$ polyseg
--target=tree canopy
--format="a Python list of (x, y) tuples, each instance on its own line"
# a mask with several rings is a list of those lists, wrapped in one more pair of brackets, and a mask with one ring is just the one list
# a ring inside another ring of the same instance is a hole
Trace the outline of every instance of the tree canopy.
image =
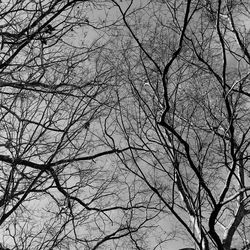
[(250, 23), (249, 2), (240, 0), (122, 0), (62, 0), (6, 1), (0, 3), (0, 174), (0, 235), (1, 249), (33, 249), (54, 250), (135, 249), (152, 250), (169, 249), (176, 243), (184, 249), (212, 250), (249, 249), (250, 182), (249, 161), (250, 130), (249, 37)]

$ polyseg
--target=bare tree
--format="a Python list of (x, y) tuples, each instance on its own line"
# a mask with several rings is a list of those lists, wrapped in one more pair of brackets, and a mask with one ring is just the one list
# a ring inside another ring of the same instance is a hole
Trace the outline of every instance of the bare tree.
[[(113, 109), (103, 126), (106, 134), (106, 143), (113, 148), (123, 145), (132, 149), (118, 155), (117, 164), (129, 184), (133, 186), (133, 197), (138, 197), (148, 204), (145, 214), (151, 214), (151, 225), (156, 226), (149, 234), (154, 244), (154, 249), (159, 249), (169, 240), (167, 232), (175, 232), (173, 236), (185, 239), (191, 244), (201, 249), (211, 249), (228, 250), (233, 247), (249, 249), (249, 170), (248, 166), (249, 156), (249, 59), (248, 40), (249, 20), (248, 3), (241, 1), (142, 1), (129, 1), (123, 2), (112, 0), (110, 5), (120, 12), (120, 23), (107, 29), (110, 39), (107, 43), (105, 52), (101, 55), (103, 63), (115, 74), (113, 94), (117, 98), (118, 106)], [(170, 214), (176, 219), (175, 228), (168, 224), (165, 217)], [(128, 202), (135, 202), (139, 200), (134, 198)], [(139, 243), (138, 249), (144, 248)], [(149, 209), (155, 207), (154, 211)]]
[(0, 209), (1, 248), (8, 249), (165, 249), (173, 239), (187, 246), (203, 250), (249, 249), (249, 156), (249, 66), (250, 60), (248, 35), (250, 27), (248, 23), (250, 6), (247, 2), (223, 0), (215, 1), (202, 0), (88, 1), (51, 1), (40, 0), (36, 1), (1, 1), (0, 6), (1, 13), (0, 34), (1, 39), (0, 64), (0, 130)]
[(98, 64), (98, 54), (102, 49), (97, 30), (106, 24), (93, 19), (88, 16), (95, 8), (104, 7), (103, 3), (88, 1), (51, 1), (40, 0), (36, 1), (1, 1), (0, 6), (1, 14), (0, 35), (1, 39), (0, 90), (1, 99), (0, 104), (0, 158), (1, 162), (0, 171), (0, 214), (1, 240), (4, 249), (100, 249), (106, 242), (119, 240), (119, 238), (127, 236), (131, 242), (133, 233), (144, 227), (143, 221), (136, 228), (132, 228), (125, 218), (127, 211), (134, 209), (132, 204), (120, 202), (121, 197), (115, 193), (119, 190), (118, 181), (118, 174), (114, 169), (110, 171), (112, 163), (110, 155), (123, 152), (129, 149), (122, 146), (110, 150), (103, 142), (100, 123), (108, 114), (115, 103), (110, 94), (112, 76), (107, 75), (105, 68)]

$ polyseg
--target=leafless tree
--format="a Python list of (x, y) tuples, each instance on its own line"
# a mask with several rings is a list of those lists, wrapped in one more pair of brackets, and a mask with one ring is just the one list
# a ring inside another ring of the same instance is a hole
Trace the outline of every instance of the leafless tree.
[(165, 249), (173, 239), (187, 246), (203, 250), (249, 249), (249, 166), (249, 87), (249, 5), (246, 1), (217, 0), (163, 0), (127, 1), (37, 0), (33, 1), (1, 1), (0, 6), (0, 35), (1, 39), (0, 62), (0, 161), (0, 223), (1, 247), (5, 249), (146, 249)]
[[(190, 1), (128, 1), (124, 2), (112, 0), (109, 4), (120, 13), (120, 22), (106, 29), (110, 39), (107, 43), (106, 49), (101, 55), (101, 59), (115, 76), (113, 94), (119, 103), (110, 113), (103, 126), (106, 136), (106, 144), (113, 148), (123, 145), (132, 149), (118, 155), (117, 164), (130, 186), (133, 186), (133, 197), (140, 197), (148, 206), (144, 212), (152, 216), (151, 225), (155, 226), (153, 232), (148, 231), (155, 248), (159, 249), (169, 240), (167, 232), (173, 231), (176, 238), (181, 238), (200, 249), (211, 249), (228, 250), (233, 247), (249, 249), (249, 163), (249, 65), (250, 61), (248, 35), (249, 27), (249, 3), (242, 1)], [(176, 223), (169, 224), (167, 216), (175, 217)], [(130, 198), (129, 203), (136, 203), (138, 199)], [(144, 248), (139, 245), (138, 249)], [(155, 207), (154, 211), (149, 209)]]
[(1, 243), (4, 249), (100, 249), (105, 244), (126, 236), (133, 246), (133, 234), (145, 226), (143, 221), (133, 229), (124, 217), (133, 210), (133, 204), (121, 202), (121, 198), (117, 193), (119, 176), (112, 164), (112, 154), (125, 152), (128, 148), (121, 146), (110, 150), (103, 142), (100, 122), (108, 115), (110, 108), (116, 105), (110, 94), (112, 76), (108, 75), (103, 66), (98, 64), (98, 55), (102, 50), (102, 42), (97, 42), (100, 38), (99, 29), (109, 23), (88, 17), (90, 12), (103, 10), (105, 6), (101, 1), (64, 1), (53, 0), (21, 1), (1, 1), (0, 6), (1, 21), (0, 26), (1, 47), (0, 56), (0, 113), (0, 158), (1, 162), (0, 171), (0, 215)]

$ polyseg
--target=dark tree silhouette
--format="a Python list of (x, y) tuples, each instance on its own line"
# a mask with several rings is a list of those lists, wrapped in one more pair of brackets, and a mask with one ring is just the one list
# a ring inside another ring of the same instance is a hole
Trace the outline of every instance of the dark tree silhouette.
[(250, 95), (249, 72), (250, 57), (249, 50), (249, 5), (247, 1), (216, 0), (169, 0), (121, 1), (43, 0), (25, 1), (1, 1), (0, 6), (0, 36), (1, 40), (0, 61), (0, 221), (1, 248), (6, 249), (64, 250), (87, 249), (144, 249), (168, 249), (174, 240), (188, 249), (212, 250), (249, 249), (249, 215), (250, 188), (249, 183), (249, 123), (249, 99)]

